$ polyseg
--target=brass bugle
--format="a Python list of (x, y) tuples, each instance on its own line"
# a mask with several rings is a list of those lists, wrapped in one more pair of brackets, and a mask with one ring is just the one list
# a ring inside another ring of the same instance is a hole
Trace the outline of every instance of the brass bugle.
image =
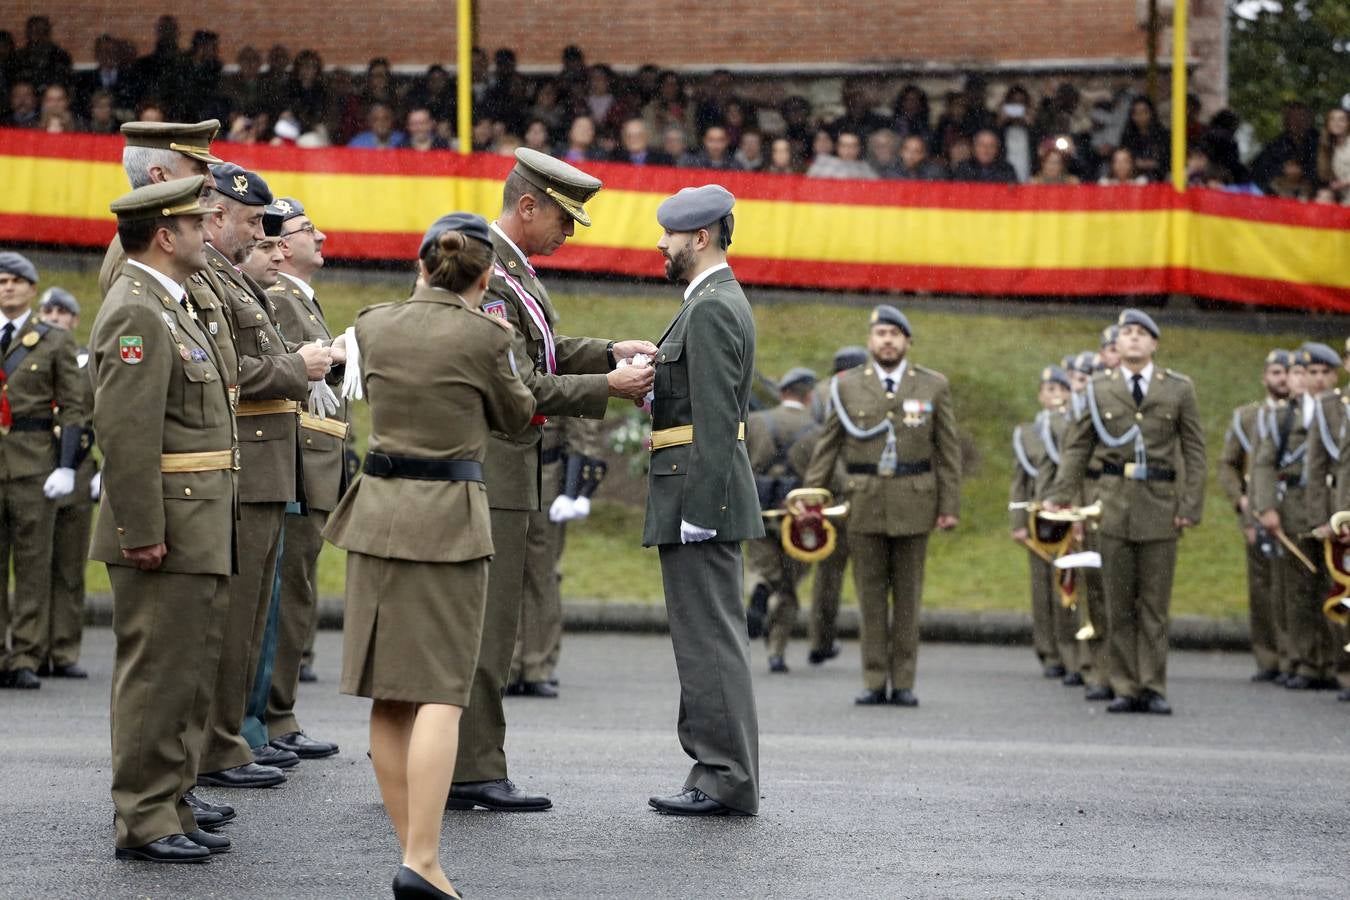
[[(834, 519), (847, 517), (850, 507), (848, 502), (844, 502), (833, 506), (822, 509), (822, 514), (827, 518)], [(780, 509), (762, 511), (761, 515), (765, 518), (781, 518), (790, 514), (787, 510)]]

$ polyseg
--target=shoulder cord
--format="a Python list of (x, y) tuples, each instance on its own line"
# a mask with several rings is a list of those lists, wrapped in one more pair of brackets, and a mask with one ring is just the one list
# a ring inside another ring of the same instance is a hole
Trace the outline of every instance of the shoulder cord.
[(1061, 463), (1060, 449), (1056, 446), (1051, 426), (1051, 420), (1053, 416), (1059, 414), (1043, 411), (1037, 416), (1038, 428), (1038, 433), (1042, 440), (1049, 458), (1057, 467)]
[(1014, 428), (1012, 442), (1014, 451), (1017, 461), (1022, 469), (1029, 477), (1034, 478), (1038, 475), (1038, 468), (1029, 461), (1024, 448), (1022, 438), (1022, 427), (1019, 425)]
[(1340, 461), (1340, 452), (1338, 443), (1332, 438), (1322, 403), (1319, 399), (1315, 404), (1315, 415), (1322, 444), (1330, 458), (1334, 461)]
[[(1242, 448), (1245, 454), (1250, 455), (1252, 449), (1251, 440), (1244, 432), (1241, 425), (1241, 409), (1234, 411), (1233, 419), (1230, 430), (1235, 437)], [(1258, 423), (1262, 412), (1258, 409)]]
[(1120, 448), (1133, 441), (1135, 453), (1135, 463), (1139, 466), (1147, 466), (1147, 460), (1145, 444), (1138, 423), (1134, 423), (1124, 434), (1118, 437), (1111, 434), (1106, 428), (1100, 414), (1095, 397), (1093, 382), (1089, 381), (1086, 388), (1087, 404), (1095, 430), (1100, 440), (1110, 448)]
[(890, 419), (886, 419), (869, 429), (862, 429), (852, 421), (839, 397), (839, 376), (835, 375), (831, 381), (830, 396), (839, 419), (846, 432), (856, 440), (865, 441), (886, 433), (886, 443), (877, 466), (878, 474), (885, 475), (893, 475), (898, 461), (895, 433), (893, 423)]

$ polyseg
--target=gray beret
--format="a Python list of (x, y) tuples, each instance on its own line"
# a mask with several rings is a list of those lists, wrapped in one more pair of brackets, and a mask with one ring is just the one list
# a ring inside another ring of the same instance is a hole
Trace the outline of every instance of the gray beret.
[[(717, 183), (696, 187), (685, 188), (662, 202), (657, 210), (657, 220), (662, 227), (673, 232), (693, 232), (711, 225), (729, 217), (735, 204), (735, 196)], [(723, 230), (725, 243), (730, 244), (731, 221)]]
[(1311, 357), (1307, 350), (1301, 348), (1290, 352), (1289, 357), (1289, 366), (1305, 367), (1311, 363)]
[(1052, 382), (1057, 383), (1071, 390), (1072, 384), (1070, 377), (1063, 367), (1054, 365), (1050, 365), (1045, 367), (1041, 372), (1040, 381), (1042, 383)]
[(1136, 325), (1145, 329), (1156, 339), (1160, 339), (1160, 330), (1156, 323), (1149, 315), (1138, 309), (1130, 308), (1121, 312), (1116, 325), (1122, 327), (1126, 325)]
[(283, 221), (288, 221), (294, 218), (306, 215), (305, 209), (298, 199), (291, 197), (277, 198), (272, 205), (281, 213)]
[(869, 326), (881, 324), (889, 324), (899, 327), (907, 337), (912, 337), (912, 330), (907, 317), (894, 306), (883, 304), (875, 307), (871, 314), (869, 321)]
[(74, 315), (80, 315), (80, 305), (72, 294), (60, 287), (50, 287), (41, 296), (39, 305), (41, 309), (58, 308)]
[(833, 358), (833, 372), (838, 373), (862, 365), (867, 361), (867, 354), (865, 349), (859, 346), (850, 345), (843, 347), (836, 351)]
[(1291, 351), (1283, 349), (1273, 349), (1266, 355), (1265, 362), (1265, 366), (1276, 365), (1286, 368), (1289, 367), (1292, 361), (1292, 355)]
[(232, 163), (224, 163), (210, 166), (213, 185), (218, 192), (248, 206), (266, 206), (272, 203), (273, 196), (265, 181), (257, 174)]
[(0, 252), (0, 272), (11, 274), (24, 279), (35, 285), (39, 279), (37, 269), (25, 256), (15, 252)]
[(1332, 348), (1325, 344), (1317, 342), (1306, 342), (1300, 349), (1308, 354), (1310, 364), (1322, 364), (1333, 368), (1337, 368), (1342, 364), (1339, 356)]
[(1081, 352), (1075, 356), (1070, 367), (1071, 370), (1090, 375), (1094, 373), (1098, 358), (1095, 351), (1088, 350)]
[(419, 248), (419, 258), (424, 257), (430, 247), (447, 231), (458, 231), (491, 247), (491, 240), (488, 224), (483, 217), (469, 213), (458, 212), (445, 215), (437, 219), (426, 232)]
[(279, 237), (282, 232), (282, 225), (284, 221), (284, 215), (280, 208), (273, 204), (269, 204), (264, 209), (262, 224), (264, 235), (268, 237)]
[(1106, 347), (1115, 343), (1118, 337), (1119, 331), (1119, 326), (1114, 324), (1103, 329), (1101, 336), (1101, 340), (1100, 347)]
[(817, 382), (817, 376), (814, 370), (803, 367), (794, 367), (787, 372), (777, 385), (779, 390), (785, 390), (796, 385), (805, 383), (813, 385)]

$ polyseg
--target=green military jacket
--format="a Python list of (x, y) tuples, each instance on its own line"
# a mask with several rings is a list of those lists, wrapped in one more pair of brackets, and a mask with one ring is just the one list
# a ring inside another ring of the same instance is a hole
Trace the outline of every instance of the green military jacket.
[[(456, 294), (420, 285), (408, 300), (362, 309), (355, 323), (364, 386), (371, 413), (370, 452), (421, 458), (485, 461), (491, 450), (490, 431), (515, 434), (526, 427), (536, 407), (534, 398), (518, 376), (511, 354), (512, 336), (502, 325), (465, 306)], [(487, 557), (494, 553), (487, 488), (482, 482), (418, 480), (360, 475), (329, 518), (324, 536), (342, 549), (377, 557), (441, 563), (460, 562)]]
[(1305, 499), (1314, 520), (1314, 527), (1328, 523), (1333, 513), (1340, 509), (1336, 505), (1336, 494), (1339, 482), (1337, 470), (1340, 456), (1340, 442), (1347, 425), (1347, 406), (1350, 402), (1350, 395), (1338, 388), (1318, 396), (1308, 444)]
[[(1305, 535), (1319, 524), (1308, 505), (1306, 495), (1306, 461), (1311, 435), (1305, 420), (1303, 398), (1299, 397), (1292, 402), (1280, 401), (1275, 408), (1266, 411), (1266, 436), (1256, 448), (1250, 475), (1250, 507), (1258, 515), (1272, 509), (1279, 512), (1282, 530), (1292, 536)], [(1315, 420), (1311, 424), (1312, 430), (1317, 428)]]
[(115, 279), (97, 315), (91, 336), (92, 358), (90, 364), (95, 386), (94, 424), (104, 455), (101, 504), (90, 557), (111, 565), (128, 565), (120, 551), (166, 543), (163, 572), (230, 575), (234, 567), (235, 519), (235, 473), (229, 468), (195, 472), (163, 471), (162, 454), (225, 452), (237, 459), (233, 419), (228, 391), (214, 344), (188, 313), (148, 274), (128, 264)]
[(114, 281), (121, 271), (126, 259), (120, 240), (120, 235), (115, 234), (109, 246), (105, 252), (105, 257), (100, 268), (98, 283), (100, 297), (106, 297)]
[(87, 399), (86, 374), (78, 368), (76, 346), (70, 332), (42, 323), (35, 309), (14, 335), (2, 361), (5, 377), (2, 389), (8, 401), (13, 424), (8, 433), (0, 435), (0, 480), (48, 476), (58, 465), (58, 447), (53, 431), (54, 427), (83, 427), (92, 411)]
[[(1097, 497), (1103, 505), (1099, 531), (1112, 537), (1137, 542), (1174, 539), (1179, 535), (1174, 520), (1182, 516), (1197, 523), (1201, 520), (1207, 471), (1204, 441), (1194, 387), (1189, 378), (1156, 365), (1142, 404), (1137, 408), (1125, 378), (1126, 368), (1093, 376), (1087, 410), (1069, 429), (1050, 499), (1067, 506), (1084, 493), (1084, 483), (1090, 472), (1097, 477)], [(1157, 470), (1165, 467), (1175, 473), (1175, 481), (1138, 480), (1104, 472), (1103, 467), (1122, 467), (1135, 462), (1135, 441), (1129, 440), (1115, 448), (1098, 433), (1097, 419), (1108, 436), (1118, 440), (1137, 425), (1142, 436), (1147, 464)], [(1097, 413), (1094, 418), (1092, 395)]]
[(780, 405), (751, 413), (747, 421), (746, 445), (761, 502), (765, 502), (767, 492), (779, 501), (786, 495), (787, 488), (793, 485), (802, 486), (805, 467), (798, 469), (793, 466), (791, 453), (794, 446), (804, 437), (818, 428), (809, 408), (784, 403)]
[(274, 326), (272, 303), (263, 290), (211, 244), (207, 245), (208, 268), (223, 287), (225, 295), (222, 313), (227, 306), (237, 344), (240, 371), (238, 397), (241, 458), (240, 502), (289, 502), (305, 500), (299, 454), (299, 415), (294, 412), (248, 415), (249, 404), (264, 401), (308, 401), (308, 377), (303, 359), (292, 351), (299, 343), (288, 343)]
[[(1064, 413), (1042, 410), (1033, 421), (1017, 425), (1013, 432), (1012, 443), (1014, 461), (1009, 497), (1012, 505), (1044, 500), (1055, 478), (1060, 458), (1060, 449), (1070, 421)], [(1026, 509), (1010, 509), (1011, 528), (1015, 529), (1028, 527), (1029, 521)]]
[[(609, 359), (607, 340), (563, 337), (553, 331), (559, 319), (546, 290), (525, 257), (494, 227), (491, 234), (494, 254), (493, 274), (482, 303), (483, 312), (509, 321), (513, 328), (512, 351), (523, 382), (536, 399), (536, 416), (555, 416), (603, 418), (607, 406)], [(540, 424), (527, 423), (513, 432), (495, 431), (484, 469), (493, 509), (541, 510)]]
[(936, 371), (908, 362), (893, 394), (888, 395), (870, 359), (864, 364), (836, 375), (831, 390), (836, 390), (846, 415), (858, 429), (868, 430), (889, 421), (894, 431), (898, 466), (926, 467), (926, 471), (888, 476), (876, 473), (888, 440), (885, 431), (862, 441), (849, 434), (837, 408), (832, 408), (806, 474), (808, 486), (827, 486), (840, 459), (845, 467), (844, 494), (851, 504), (847, 527), (853, 532), (901, 537), (932, 532), (939, 515), (959, 516), (961, 460), (956, 420), (947, 379)]
[(1244, 527), (1255, 526), (1254, 509), (1250, 509), (1247, 516), (1243, 517), (1240, 506), (1241, 498), (1249, 495), (1251, 470), (1257, 448), (1264, 437), (1266, 417), (1264, 413), (1269, 407), (1267, 401), (1253, 401), (1234, 410), (1230, 425), (1226, 432), (1218, 464), (1217, 477), (1220, 485)]
[(652, 406), (652, 433), (683, 426), (693, 427), (693, 441), (652, 451), (643, 546), (680, 543), (680, 521), (716, 531), (716, 541), (738, 541), (765, 536), (746, 443), (739, 439), (741, 424), (746, 422), (755, 363), (756, 331), (749, 303), (730, 268), (720, 268), (707, 275), (684, 302), (659, 341)]
[[(339, 395), (337, 411), (320, 420), (307, 412), (301, 413), (300, 432), (305, 492), (308, 506), (321, 511), (332, 511), (345, 487), (346, 473), (344, 450), (346, 439), (336, 434), (335, 424), (349, 422), (348, 402)], [(308, 295), (303, 284), (292, 276), (282, 273), (277, 283), (266, 291), (275, 311), (277, 328), (290, 340), (304, 342), (329, 341), (333, 337), (317, 299)], [(336, 387), (340, 382), (341, 367), (335, 367), (327, 380)]]

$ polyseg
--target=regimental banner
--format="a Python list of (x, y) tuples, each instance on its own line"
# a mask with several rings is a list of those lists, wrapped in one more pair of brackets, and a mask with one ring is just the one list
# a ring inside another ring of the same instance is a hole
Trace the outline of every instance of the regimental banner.
[[(717, 181), (738, 196), (732, 263), (744, 283), (846, 290), (923, 291), (993, 295), (1110, 295), (1178, 292), (1247, 303), (1350, 312), (1350, 208), (1200, 190), (1178, 194), (1169, 187), (990, 186), (945, 182), (843, 181), (595, 163), (581, 166), (605, 181), (605, 188), (588, 206), (595, 226), (581, 229), (555, 257), (534, 260), (539, 267), (659, 277), (663, 272), (655, 214), (659, 201), (682, 187)], [(216, 142), (214, 153), (263, 174), (276, 196), (296, 196), (328, 237), (325, 256), (352, 259), (411, 259), (428, 224), (449, 210), (473, 211), (492, 218), (500, 208), (501, 183), (513, 163), (509, 158), (485, 154), (274, 147)], [(119, 137), (0, 129), (0, 241), (105, 246), (116, 229), (107, 204), (126, 190)]]

